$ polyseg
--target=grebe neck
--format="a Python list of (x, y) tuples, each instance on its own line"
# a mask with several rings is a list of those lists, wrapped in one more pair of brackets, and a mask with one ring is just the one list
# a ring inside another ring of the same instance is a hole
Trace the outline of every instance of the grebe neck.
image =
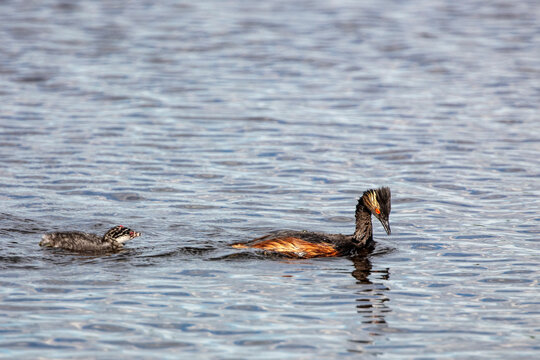
[(357, 206), (356, 211), (356, 229), (352, 237), (358, 246), (365, 246), (371, 242), (372, 242), (372, 228), (371, 213), (369, 209), (363, 204), (363, 200), (360, 199)]

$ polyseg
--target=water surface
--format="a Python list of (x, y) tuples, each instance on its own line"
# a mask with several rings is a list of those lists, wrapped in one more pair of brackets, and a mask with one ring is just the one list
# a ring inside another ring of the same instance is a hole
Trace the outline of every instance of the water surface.
[[(456, 2), (450, 1), (268, 1), (131, 2), (123, 4), (95, 1), (66, 2), (49, 0), (37, 3), (6, 1), (0, 4), (0, 316), (0, 357), (56, 359), (80, 358), (171, 359), (186, 356), (202, 359), (481, 358), (531, 359), (539, 356), (539, 191), (540, 7), (537, 1)], [(356, 199), (366, 188), (389, 185), (393, 193), (390, 238), (377, 222), (374, 226), (377, 249), (368, 258), (289, 260), (229, 249), (228, 245), (284, 228), (352, 233)], [(88, 256), (38, 248), (43, 232), (72, 229), (101, 233), (119, 223), (144, 233), (119, 254)]]

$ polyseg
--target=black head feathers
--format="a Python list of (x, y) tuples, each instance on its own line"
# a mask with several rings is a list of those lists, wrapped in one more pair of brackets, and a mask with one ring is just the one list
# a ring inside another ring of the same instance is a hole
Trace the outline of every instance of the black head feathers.
[(357, 206), (357, 213), (363, 205), (365, 206), (374, 216), (378, 218), (388, 234), (390, 234), (389, 217), (391, 210), (391, 190), (387, 187), (380, 187), (382, 188), (366, 190), (361, 197)]
[(374, 189), (366, 190), (363, 194), (362, 199), (364, 203), (374, 215), (378, 215), (383, 214), (389, 216), (391, 209), (391, 190), (387, 187), (382, 187), (378, 189)]

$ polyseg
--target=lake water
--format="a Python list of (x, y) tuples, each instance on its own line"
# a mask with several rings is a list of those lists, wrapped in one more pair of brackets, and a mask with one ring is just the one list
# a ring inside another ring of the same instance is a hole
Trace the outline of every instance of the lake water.
[[(536, 1), (317, 1), (132, 1), (36, 1), (2, 1), (0, 12), (0, 357), (8, 359), (67, 359), (71, 358), (130, 359), (343, 359), (531, 359), (540, 357), (540, 180), (540, 3)], [(300, 260), (265, 257), (256, 252), (231, 249), (228, 245), (283, 228), (352, 234), (356, 199), (365, 189), (384, 185), (392, 189), (391, 237), (375, 222), (376, 250), (366, 259), (331, 258)], [(119, 254), (88, 256), (39, 248), (40, 236), (47, 231), (74, 230), (101, 233), (119, 223), (144, 233)]]

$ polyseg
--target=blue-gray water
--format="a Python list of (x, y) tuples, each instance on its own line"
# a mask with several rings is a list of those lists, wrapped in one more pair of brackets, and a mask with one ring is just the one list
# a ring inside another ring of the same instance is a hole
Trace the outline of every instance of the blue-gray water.
[[(0, 357), (14, 359), (120, 358), (279, 359), (404, 359), (533, 359), (540, 354), (539, 244), (540, 214), (540, 6), (538, 1), (316, 1), (125, 1), (0, 1)], [(346, 258), (302, 260), (270, 259), (228, 248), (229, 244), (283, 228), (352, 233), (355, 199), (368, 187), (390, 185), (393, 195), (391, 222), (393, 234), (388, 237), (378, 222), (373, 225), (378, 248), (369, 258), (352, 261)], [(122, 253), (104, 256), (82, 256), (38, 247), (43, 232), (72, 229), (101, 233), (118, 223), (142, 232)]]

